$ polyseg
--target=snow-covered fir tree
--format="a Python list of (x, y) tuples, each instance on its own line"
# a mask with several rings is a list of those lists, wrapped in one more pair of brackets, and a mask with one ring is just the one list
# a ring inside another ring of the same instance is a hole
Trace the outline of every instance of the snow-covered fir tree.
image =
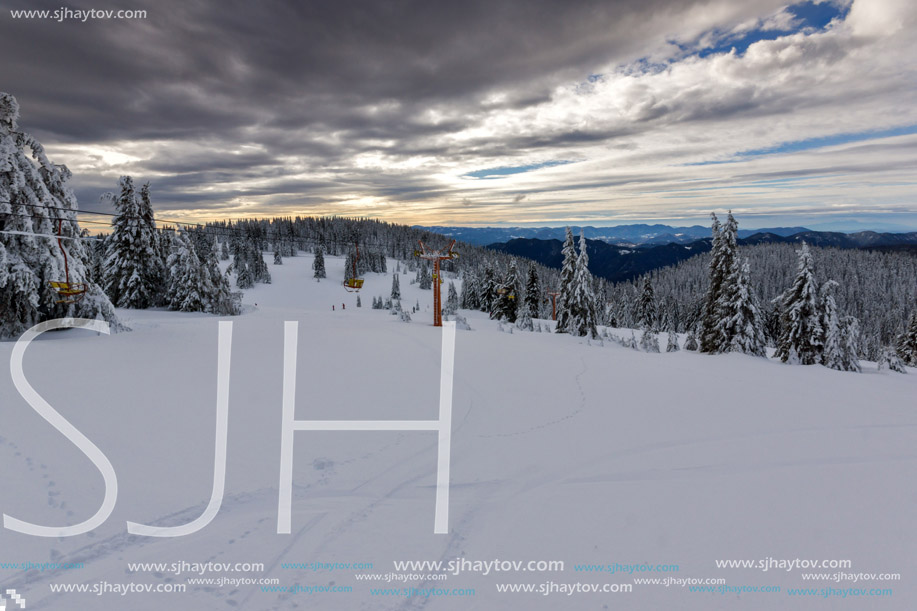
[(401, 298), (399, 274), (396, 271), (393, 276), (391, 291), (390, 297), (393, 301), (402, 299)]
[(843, 352), (842, 367), (844, 371), (861, 372), (861, 367), (859, 361), (859, 338), (860, 334), (858, 321), (855, 317), (847, 316), (842, 321), (842, 328), (841, 332)]
[(719, 337), (727, 343), (718, 349), (722, 352), (738, 352), (756, 356), (766, 356), (766, 339), (764, 334), (763, 321), (756, 294), (750, 283), (750, 270), (747, 258), (740, 266), (737, 260), (733, 258), (731, 271), (724, 284), (720, 299), (718, 331)]
[(560, 288), (556, 303), (557, 313), (557, 323), (555, 329), (556, 333), (567, 333), (571, 315), (570, 306), (572, 302), (574, 287), (574, 279), (577, 268), (577, 257), (572, 230), (567, 226), (565, 235), (565, 239), (562, 249), (563, 258)]
[(720, 344), (717, 338), (716, 325), (718, 321), (717, 314), (717, 306), (725, 277), (720, 268), (720, 260), (722, 256), (723, 246), (722, 227), (715, 213), (711, 212), (712, 249), (711, 249), (708, 274), (709, 282), (705, 296), (702, 317), (700, 324), (700, 352), (715, 352), (715, 348)]
[(688, 351), (698, 351), (699, 347), (697, 340), (693, 332), (689, 332), (686, 338), (684, 345), (684, 349)]
[(516, 326), (522, 330), (531, 331), (535, 330), (532, 313), (532, 303), (525, 299), (517, 312)]
[(657, 353), (661, 352), (658, 340), (658, 336), (656, 332), (650, 329), (647, 329), (643, 331), (640, 342), (640, 347), (644, 352)]
[(209, 291), (209, 279), (203, 268), (194, 248), (192, 241), (184, 233), (180, 233), (174, 237), (174, 251), (167, 261), (169, 272), (169, 282), (167, 291), (168, 307), (173, 310), (192, 312), (204, 311), (206, 306), (206, 295)]
[(517, 315), (518, 289), (518, 273), (515, 259), (511, 259), (509, 269), (503, 281), (499, 286), (497, 290), (497, 294), (492, 307), (491, 317), (498, 320), (504, 320), (511, 323), (515, 323)]
[(162, 262), (157, 243), (157, 234), (149, 204), (149, 186), (145, 185), (143, 202), (135, 192), (132, 177), (123, 175), (119, 181), (120, 193), (116, 196), (110, 196), (116, 211), (112, 224), (112, 233), (106, 238), (106, 255), (104, 265), (104, 288), (113, 304), (119, 307), (142, 309), (155, 305), (160, 294), (163, 277)]
[(888, 346), (882, 349), (879, 359), (877, 363), (877, 369), (881, 371), (882, 370), (887, 369), (894, 372), (906, 374), (907, 370), (905, 365), (893, 347)]
[(90, 261), (88, 272), (89, 272), (89, 277), (93, 283), (100, 284), (104, 281), (105, 240), (101, 237), (86, 242), (85, 249)]
[(838, 285), (836, 281), (830, 280), (822, 284), (820, 291), (820, 322), (823, 346), (821, 363), (828, 368), (842, 371), (846, 370), (845, 363), (845, 353), (842, 323), (838, 314), (833, 292)]
[(232, 291), (230, 278), (220, 270), (218, 255), (219, 249), (215, 247), (215, 242), (206, 230), (193, 230), (188, 232), (189, 237), (196, 254), (200, 253), (198, 257), (204, 277), (201, 289), (204, 307), (203, 311), (220, 316), (240, 315), (242, 309), (241, 305), (242, 293)]
[(724, 296), (732, 293), (735, 287), (730, 287), (729, 282), (736, 279), (734, 272), (737, 247), (737, 224), (730, 210), (726, 223), (721, 226), (715, 214), (711, 214), (713, 239), (709, 272), (709, 284), (705, 299), (701, 322), (700, 352), (715, 353), (723, 351), (731, 344), (731, 338), (723, 335), (724, 328), (720, 323), (725, 316), (724, 310)]
[(272, 280), (269, 269), (263, 257), (258, 239), (253, 236), (244, 236), (235, 241), (233, 247), (233, 259), (232, 268), (236, 275), (236, 283), (239, 288), (250, 288), (257, 282), (270, 284)]
[(823, 331), (821, 327), (817, 284), (815, 278), (811, 253), (807, 245), (803, 241), (802, 248), (798, 252), (798, 272), (791, 288), (786, 291), (782, 297), (781, 333), (775, 356), (785, 362), (790, 362), (794, 359), (804, 365), (818, 364), (821, 360)]
[[(19, 108), (16, 98), (6, 93), (0, 93), (0, 220), (0, 239), (0, 339), (15, 338), (34, 325), (47, 320), (69, 316), (104, 320), (110, 323), (113, 332), (125, 329), (118, 320), (111, 303), (90, 272), (92, 257), (89, 251), (95, 241), (83, 240), (76, 216), (78, 206), (76, 198), (68, 184), (71, 174), (65, 166), (50, 163), (41, 144), (30, 135), (18, 130)], [(50, 281), (65, 281), (64, 254), (55, 237), (60, 229), (64, 249), (67, 253), (70, 283), (86, 283), (86, 291), (77, 303), (56, 303), (61, 299), (50, 285)]]
[(470, 309), (475, 310), (479, 309), (480, 305), (478, 293), (477, 276), (473, 273), (469, 271), (465, 271), (463, 278), (460, 304), (463, 309)]
[(497, 295), (497, 284), (495, 274), (493, 268), (489, 265), (485, 267), (479, 300), (481, 311), (488, 312), (492, 311), (493, 304)]
[(592, 283), (592, 276), (588, 269), (588, 257), (586, 241), (582, 232), (579, 241), (579, 252), (577, 258), (571, 293), (567, 306), (569, 313), (566, 331), (575, 336), (588, 336), (594, 339), (598, 336), (597, 331), (597, 322), (595, 300)]
[(424, 290), (428, 290), (432, 289), (432, 272), (425, 263), (418, 267), (418, 271), (417, 282), (420, 289)]
[(679, 346), (677, 336), (675, 332), (671, 330), (668, 331), (666, 351), (669, 352), (676, 352), (680, 350)]
[(279, 246), (275, 246), (275, 249), (273, 253), (273, 265), (282, 265), (283, 261), (280, 248)]
[(637, 303), (636, 319), (641, 329), (652, 330), (656, 329), (657, 324), (658, 314), (654, 290), (648, 273), (644, 278), (640, 297)]
[(530, 317), (537, 318), (541, 317), (541, 303), (542, 301), (540, 283), (537, 270), (535, 265), (530, 264), (528, 270), (525, 288), (524, 302), (528, 309)]
[(459, 305), (458, 294), (454, 282), (450, 281), (448, 285), (448, 290), (446, 302), (442, 313), (448, 315), (453, 315), (457, 312)]
[(897, 346), (898, 354), (906, 364), (917, 367), (917, 309), (915, 309), (911, 316), (906, 329), (900, 335), (898, 339)]
[(313, 263), (313, 277), (317, 279), (326, 278), (326, 273), (323, 248), (321, 245), (316, 248)]

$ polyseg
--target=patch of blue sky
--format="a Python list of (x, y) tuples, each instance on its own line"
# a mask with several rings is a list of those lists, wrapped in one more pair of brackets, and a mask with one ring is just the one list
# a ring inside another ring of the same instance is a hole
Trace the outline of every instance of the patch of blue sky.
[(763, 187), (768, 187), (776, 189), (794, 189), (819, 188), (823, 185), (817, 184), (807, 184), (807, 182), (829, 178), (833, 181), (837, 180), (838, 176), (827, 174), (817, 174), (819, 175), (797, 176), (775, 179), (758, 180), (749, 182), (748, 184)]
[(539, 163), (516, 166), (506, 166), (480, 170), (474, 171), (465, 174), (461, 176), (465, 178), (482, 179), (496, 179), (511, 175), (529, 172), (548, 167), (553, 167), (567, 164), (573, 162), (564, 160), (558, 161), (550, 161)]
[(784, 142), (776, 146), (739, 152), (737, 155), (741, 157), (747, 157), (783, 153), (790, 153), (869, 140), (887, 138), (917, 134), (917, 125), (908, 125), (882, 130), (876, 130), (835, 134), (830, 136), (812, 138), (795, 141)]
[[(786, 9), (794, 18), (785, 28), (767, 28), (760, 26), (747, 31), (732, 35), (726, 33), (714, 32), (714, 44), (704, 48), (696, 50), (693, 54), (701, 58), (720, 53), (729, 53), (734, 49), (738, 55), (743, 55), (750, 45), (763, 40), (774, 40), (787, 35), (802, 31), (818, 31), (823, 30), (835, 19), (843, 19), (849, 11), (849, 6), (844, 6), (830, 2), (817, 3), (809, 1), (789, 5)], [(683, 45), (678, 46), (683, 50), (689, 50)]]
[(748, 160), (750, 158), (776, 154), (800, 152), (815, 149), (851, 143), (917, 134), (917, 125), (907, 125), (887, 129), (841, 133), (828, 136), (809, 138), (796, 141), (787, 141), (774, 146), (737, 152), (731, 159), (709, 160), (697, 162), (689, 162), (681, 165), (690, 166), (699, 166), (735, 163)]

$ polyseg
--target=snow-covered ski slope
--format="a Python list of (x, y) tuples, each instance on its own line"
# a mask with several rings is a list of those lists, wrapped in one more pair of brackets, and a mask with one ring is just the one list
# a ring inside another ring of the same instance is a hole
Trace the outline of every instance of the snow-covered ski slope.
[[(401, 277), (402, 302), (408, 311), (418, 299), (422, 308), (409, 324), (371, 306), (372, 296), (389, 294), (392, 275), (368, 274), (358, 310), (355, 294), (344, 292), (342, 259), (327, 256), (328, 280), (313, 281), (310, 256), (300, 256), (271, 267), (274, 282), (245, 292), (246, 313), (233, 319), (226, 495), (217, 518), (196, 534), (170, 539), (128, 535), (125, 522), (178, 526), (200, 516), (210, 496), (213, 473), (218, 317), (162, 311), (119, 311), (133, 332), (107, 336), (77, 330), (49, 333), (32, 343), (25, 356), (25, 373), (34, 388), (105, 453), (118, 473), (118, 502), (110, 519), (90, 534), (53, 540), (0, 530), (0, 563), (84, 563), (81, 569), (0, 570), (0, 588), (22, 593), (31, 609), (706, 609), (909, 609), (917, 599), (914, 511), (917, 502), (917, 376), (878, 371), (868, 362), (860, 375), (736, 355), (652, 354), (549, 333), (504, 332), (483, 314), (464, 312), (474, 330), (457, 332), (449, 535), (433, 535), (437, 443), (435, 432), (296, 432), (291, 535), (277, 535), (284, 321), (299, 321), (296, 418), (303, 419), (436, 419), (438, 411), (441, 330), (431, 326), (432, 295)], [(17, 392), (6, 367), (0, 378), (0, 510), (10, 516), (44, 525), (74, 524), (96, 513), (103, 495), (102, 476), (82, 453), (36, 414)], [(365, 581), (356, 575), (429, 574), (430, 570), (395, 570), (393, 560), (564, 561), (564, 571), (466, 571), (439, 581)], [(715, 560), (767, 559), (850, 559), (849, 573), (901, 573), (901, 581), (856, 583), (804, 582), (801, 569), (722, 569)], [(730, 588), (780, 586), (781, 592), (690, 593), (688, 587), (634, 584), (634, 578), (723, 579)], [(51, 584), (186, 584), (185, 593), (54, 593)], [(499, 593), (497, 584), (547, 584), (631, 584), (631, 593)], [(264, 563), (264, 572), (183, 572), (129, 568), (128, 563)], [(277, 579), (275, 586), (353, 588), (348, 592), (271, 592), (258, 585), (188, 584), (188, 578)], [(789, 588), (891, 587), (893, 595), (875, 599), (788, 595)], [(575, 565), (678, 565), (668, 572), (610, 573), (576, 571)], [(385, 595), (373, 589), (474, 589), (473, 595)], [(361, 563), (362, 569), (315, 570), (283, 568), (285, 563)], [(0, 354), (8, 364), (14, 343), (4, 342)]]

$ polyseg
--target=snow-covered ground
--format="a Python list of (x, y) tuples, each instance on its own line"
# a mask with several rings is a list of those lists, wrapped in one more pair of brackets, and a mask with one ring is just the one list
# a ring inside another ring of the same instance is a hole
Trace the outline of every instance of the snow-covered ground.
[[(215, 521), (194, 535), (169, 539), (128, 536), (125, 521), (176, 526), (199, 516), (210, 497), (213, 469), (218, 317), (162, 311), (119, 311), (133, 332), (107, 336), (75, 330), (44, 334), (26, 353), (25, 372), (34, 387), (110, 458), (119, 478), (118, 502), (111, 517), (91, 534), (50, 540), (0, 529), (0, 563), (83, 563), (83, 568), (24, 571), (0, 566), (0, 589), (16, 589), (33, 609), (734, 609), (909, 609), (917, 602), (914, 511), (917, 501), (917, 376), (878, 371), (869, 363), (859, 375), (735, 355), (651, 354), (549, 333), (503, 332), (482, 313), (464, 312), (474, 330), (457, 332), (449, 535), (433, 535), (437, 444), (434, 432), (296, 432), (292, 534), (276, 534), (280, 455), (283, 322), (299, 320), (298, 419), (436, 419), (438, 411), (441, 330), (432, 327), (432, 294), (400, 278), (407, 310), (419, 300), (421, 311), (407, 324), (370, 304), (391, 289), (391, 275), (368, 274), (358, 310), (355, 295), (342, 290), (342, 259), (326, 257), (329, 279), (313, 281), (310, 256), (300, 256), (271, 267), (274, 282), (245, 292), (246, 313), (234, 319), (226, 495)], [(0, 378), (0, 491), (2, 513), (41, 525), (78, 523), (95, 513), (102, 499), (103, 480), (91, 461), (28, 407), (5, 372)], [(464, 572), (439, 581), (365, 581), (357, 575), (432, 572), (394, 569), (393, 560), (564, 560), (564, 571)], [(264, 563), (264, 572), (210, 572), (204, 578), (277, 578), (279, 587), (352, 587), (350, 592), (264, 592), (261, 585), (190, 585), (188, 572), (129, 570), (128, 562)], [(849, 568), (815, 569), (827, 573), (901, 573), (901, 581), (803, 581), (804, 569), (718, 569), (715, 560), (770, 559), (851, 560)], [(187, 584), (185, 593), (129, 594), (53, 593), (50, 584), (100, 584)], [(633, 584), (631, 593), (499, 593), (497, 584), (547, 584)], [(634, 578), (726, 579), (721, 588), (780, 586), (781, 592), (690, 592), (687, 586), (634, 584)], [(790, 596), (790, 588), (893, 588), (893, 594), (880, 597)], [(678, 565), (668, 572), (610, 573), (576, 571), (576, 564)], [(373, 595), (374, 588), (473, 589), (475, 595)], [(283, 563), (372, 563), (372, 569), (284, 569)], [(0, 343), (0, 358), (9, 363), (13, 342)]]

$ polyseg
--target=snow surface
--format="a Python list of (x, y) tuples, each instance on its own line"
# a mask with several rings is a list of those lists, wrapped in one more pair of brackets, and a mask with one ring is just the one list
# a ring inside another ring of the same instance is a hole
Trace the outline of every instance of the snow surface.
[[(739, 355), (709, 356), (688, 352), (645, 354), (616, 345), (545, 333), (505, 332), (482, 313), (463, 311), (473, 330), (457, 332), (449, 535), (432, 534), (437, 441), (434, 432), (296, 432), (292, 535), (276, 535), (284, 320), (300, 321), (297, 419), (436, 419), (438, 410), (440, 331), (432, 326), (432, 293), (410, 284), (413, 272), (400, 278), (405, 309), (420, 300), (421, 310), (409, 324), (371, 306), (373, 296), (389, 294), (392, 275), (368, 274), (358, 310), (355, 295), (342, 290), (343, 260), (327, 256), (328, 279), (311, 279), (312, 256), (299, 256), (270, 267), (274, 283), (245, 291), (246, 312), (234, 321), (226, 494), (216, 520), (194, 535), (166, 540), (127, 535), (125, 521), (176, 526), (198, 517), (210, 497), (213, 470), (217, 329), (219, 319), (205, 314), (118, 310), (133, 332), (107, 336), (75, 330), (45, 334), (28, 349), (24, 370), (34, 388), (107, 454), (119, 476), (118, 506), (105, 524), (89, 535), (49, 540), (0, 529), (0, 562), (84, 562), (83, 570), (30, 571), (0, 570), (0, 589), (15, 588), (33, 609), (736, 609), (906, 609), (917, 601), (914, 508), (917, 503), (917, 370), (901, 376), (866, 363), (862, 375), (792, 365)], [(14, 517), (48, 525), (79, 523), (98, 510), (103, 480), (89, 460), (26, 405), (6, 372), (0, 378), (2, 425), (0, 429), (0, 510)], [(127, 562), (264, 562), (264, 574), (209, 574), (205, 577), (277, 577), (284, 586), (352, 585), (352, 593), (263, 593), (259, 585), (190, 588), (186, 594), (107, 595), (53, 594), (48, 583), (183, 583), (188, 576), (127, 572)], [(496, 583), (631, 583), (631, 576), (573, 572), (574, 563), (678, 563), (677, 578), (725, 577), (729, 585), (781, 585), (785, 593), (697, 594), (675, 586), (635, 585), (632, 593), (553, 595), (496, 593)], [(373, 562), (373, 573), (391, 573), (393, 560), (448, 560), (461, 557), (473, 560), (565, 560), (564, 573), (463, 574), (445, 581), (388, 584), (355, 580), (353, 571), (316, 572), (281, 568), (283, 562)], [(880, 600), (787, 597), (788, 587), (850, 587), (864, 584), (803, 582), (794, 572), (715, 568), (714, 559), (851, 558), (851, 572), (898, 572), (903, 580), (865, 585), (895, 588), (893, 597)], [(475, 597), (371, 597), (370, 587), (475, 588)], [(3, 342), (0, 355), (8, 363), (14, 342)]]

